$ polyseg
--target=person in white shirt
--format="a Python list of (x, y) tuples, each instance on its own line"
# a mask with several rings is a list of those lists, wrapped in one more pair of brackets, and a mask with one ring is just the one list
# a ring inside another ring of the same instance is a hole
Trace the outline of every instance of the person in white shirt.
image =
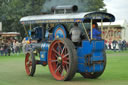
[(79, 28), (77, 23), (74, 23), (74, 25), (71, 29), (69, 34), (71, 35), (71, 39), (72, 41), (75, 45), (79, 45), (81, 41), (81, 37), (82, 33), (81, 29)]

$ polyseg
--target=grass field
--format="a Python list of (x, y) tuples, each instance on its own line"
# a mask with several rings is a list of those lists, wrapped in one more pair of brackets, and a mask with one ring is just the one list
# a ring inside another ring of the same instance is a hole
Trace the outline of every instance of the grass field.
[(65, 81), (67, 82), (61, 81), (56, 81), (51, 75), (49, 71), (48, 66), (45, 67), (41, 66), (37, 66), (36, 72), (34, 77), (30, 77), (26, 75), (24, 65), (24, 54), (9, 56), (0, 56), (0, 85), (128, 85), (128, 51), (121, 52), (117, 52), (107, 51), (107, 65), (105, 71), (102, 76), (97, 79), (84, 79), (78, 72), (75, 76), (72, 81)]

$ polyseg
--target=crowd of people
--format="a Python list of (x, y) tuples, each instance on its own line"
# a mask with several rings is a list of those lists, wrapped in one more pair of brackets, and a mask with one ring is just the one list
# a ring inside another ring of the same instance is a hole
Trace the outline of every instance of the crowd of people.
[(118, 51), (116, 50), (120, 51), (127, 50), (127, 44), (126, 40), (121, 41), (121, 40), (118, 41), (114, 40), (113, 41), (108, 43), (108, 45), (106, 45), (106, 49), (113, 50), (114, 51)]
[(1, 42), (0, 45), (0, 56), (10, 56), (11, 54), (15, 54), (16, 52), (17, 56), (21, 51), (20, 47), (21, 49), (21, 44), (17, 41), (19, 40), (14, 39), (10, 40), (12, 39), (8, 40), (6, 40)]

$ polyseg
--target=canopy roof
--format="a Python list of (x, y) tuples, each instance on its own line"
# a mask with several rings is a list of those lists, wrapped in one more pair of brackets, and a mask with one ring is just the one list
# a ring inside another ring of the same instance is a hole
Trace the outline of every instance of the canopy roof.
[(111, 14), (102, 12), (85, 12), (81, 13), (77, 13), (63, 14), (48, 14), (42, 15), (28, 16), (21, 18), (20, 21), (22, 24), (28, 24), (43, 23), (59, 23), (74, 22), (90, 22), (91, 18), (92, 19), (97, 22), (101, 22), (102, 19), (104, 23), (105, 22), (113, 22), (115, 21), (115, 17)]

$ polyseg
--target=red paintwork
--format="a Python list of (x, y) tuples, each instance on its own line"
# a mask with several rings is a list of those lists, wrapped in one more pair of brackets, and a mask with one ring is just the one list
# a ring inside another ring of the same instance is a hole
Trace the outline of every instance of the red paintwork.
[[(32, 61), (29, 60), (30, 54), (28, 53), (26, 54), (25, 63), (25, 67), (27, 75), (30, 75), (31, 71)], [(28, 66), (27, 64), (28, 62)]]

